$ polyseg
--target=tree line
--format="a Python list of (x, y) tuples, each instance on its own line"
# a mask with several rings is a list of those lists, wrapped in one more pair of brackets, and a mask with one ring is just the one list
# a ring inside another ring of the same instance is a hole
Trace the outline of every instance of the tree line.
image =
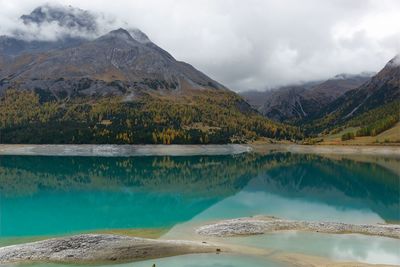
[(146, 143), (157, 144), (205, 144), (240, 143), (252, 141), (260, 137), (264, 137), (293, 140), (303, 138), (298, 128), (270, 121), (246, 106), (242, 99), (231, 92), (214, 90), (197, 92), (192, 92), (188, 95), (174, 96), (168, 96), (152, 94), (144, 94), (131, 102), (120, 96), (102, 97), (82, 97), (65, 100), (51, 100), (41, 99), (40, 95), (34, 91), (18, 90), (11, 89), (6, 91), (0, 99), (0, 143), (74, 143), (78, 144), (91, 143), (142, 144)]

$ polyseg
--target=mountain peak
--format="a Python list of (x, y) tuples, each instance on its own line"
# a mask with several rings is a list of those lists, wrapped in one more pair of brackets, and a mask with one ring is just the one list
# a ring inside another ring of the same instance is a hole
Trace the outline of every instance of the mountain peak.
[[(144, 44), (152, 43), (148, 36), (137, 28), (128, 26), (127, 23), (100, 13), (95, 13), (75, 7), (56, 4), (51, 3), (42, 5), (37, 7), (28, 14), (20, 15), (20, 21), (26, 26), (33, 26), (33, 32), (31, 27), (20, 27), (12, 32), (12, 36), (18, 39), (31, 40), (40, 40), (51, 41), (63, 39), (67, 37), (87, 39), (93, 39), (104, 36), (123, 39), (132, 41), (133, 40), (139, 43)], [(47, 34), (48, 30), (55, 34)], [(56, 26), (57, 30), (55, 32), (53, 27)], [(117, 30), (109, 31), (118, 27)], [(121, 26), (125, 28), (118, 28)]]
[(28, 15), (22, 15), (20, 18), (25, 25), (34, 24), (39, 26), (46, 23), (57, 23), (60, 27), (64, 27), (70, 29), (89, 32), (96, 32), (98, 27), (97, 26), (96, 17), (89, 12), (81, 9), (70, 6), (66, 6), (49, 4), (45, 4), (36, 8)]
[(126, 29), (122, 28), (118, 28), (118, 29), (110, 31), (109, 33), (99, 38), (103, 39), (107, 39), (110, 38), (115, 39), (113, 38), (119, 39), (125, 41), (136, 41), (132, 36)]
[(112, 30), (109, 34), (115, 35), (122, 36), (132, 37), (128, 31), (126, 29), (122, 28), (119, 28), (115, 30)]

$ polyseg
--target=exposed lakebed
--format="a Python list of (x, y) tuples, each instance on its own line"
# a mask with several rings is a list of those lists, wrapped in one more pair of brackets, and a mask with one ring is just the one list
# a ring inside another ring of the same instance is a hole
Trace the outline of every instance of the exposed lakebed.
[[(399, 173), (383, 164), (347, 159), (333, 159), (316, 155), (283, 153), (261, 154), (246, 153), (231, 155), (118, 157), (0, 156), (0, 246), (57, 236), (96, 232), (112, 232), (145, 235), (152, 233), (151, 237), (172, 238), (186, 237), (178, 231), (179, 227), (224, 219), (265, 214), (295, 220), (330, 221), (353, 223), (373, 223), (396, 222), (400, 221), (399, 206)], [(338, 236), (315, 233), (275, 233), (254, 237), (232, 238), (232, 243), (326, 257), (331, 259), (375, 263), (400, 264), (400, 260), (396, 255), (395, 245), (400, 245), (399, 240), (367, 236), (352, 238), (350, 234)], [(250, 266), (256, 266), (262, 260), (253, 257), (221, 254), (210, 257), (192, 256), (199, 259), (198, 266), (215, 266), (222, 264), (237, 266), (229, 257), (239, 257)], [(189, 259), (190, 255), (150, 261), (168, 267), (169, 261), (185, 267), (184, 259)], [(364, 244), (379, 244), (380, 253), (374, 256)], [(396, 166), (399, 160), (390, 158), (383, 161)], [(342, 251), (334, 252), (338, 247), (328, 244), (340, 244)], [(325, 246), (314, 246), (324, 240), (328, 240)], [(146, 266), (141, 263), (131, 263), (132, 266)], [(356, 252), (356, 257), (345, 256)]]

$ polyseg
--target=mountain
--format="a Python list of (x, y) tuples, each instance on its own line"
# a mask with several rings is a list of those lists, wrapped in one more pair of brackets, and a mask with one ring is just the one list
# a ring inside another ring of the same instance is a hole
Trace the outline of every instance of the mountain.
[(47, 23), (56, 23), (58, 26), (81, 32), (92, 33), (97, 33), (99, 29), (96, 19), (95, 15), (87, 11), (77, 8), (70, 6), (59, 6), (55, 5), (45, 4), (34, 9), (30, 14), (26, 15), (22, 15), (20, 18), (25, 25), (35, 25), (40, 26)]
[[(186, 63), (177, 61), (168, 53), (150, 41), (146, 34), (137, 29), (127, 30), (120, 28), (93, 39), (68, 35), (54, 41), (28, 41), (15, 37), (1, 36), (0, 41), (0, 50), (3, 56), (3, 63), (0, 67), (0, 75), (3, 79), (0, 83), (0, 91), (17, 85), (29, 90), (39, 89), (48, 90), (58, 99), (63, 96), (72, 97), (76, 95), (115, 95), (129, 93), (143, 89), (199, 89), (203, 88), (224, 89), (224, 87)], [(28, 15), (21, 16), (22, 23), (42, 26), (46, 23), (55, 23), (65, 31), (80, 32), (80, 36), (90, 33), (96, 33), (99, 27), (93, 15), (86, 11), (76, 8), (44, 5), (35, 9)]]
[(17, 86), (30, 90), (37, 88), (41, 90), (49, 91), (58, 99), (65, 96), (71, 97), (89, 95), (119, 95), (151, 89), (155, 90), (164, 89), (170, 90), (191, 89), (203, 89), (208, 88), (225, 90), (223, 86), (211, 79), (188, 64), (176, 61), (172, 56), (151, 42), (143, 43), (134, 39), (127, 30), (120, 28), (91, 41), (86, 41), (76, 46), (52, 50), (48, 52), (25, 54), (7, 60), (1, 67), (0, 75), (3, 77), (0, 90)]
[(309, 131), (314, 133), (317, 131), (338, 127), (346, 124), (351, 126), (379, 128), (386, 128), (390, 126), (384, 126), (386, 119), (389, 125), (393, 125), (399, 121), (400, 85), (400, 58), (398, 54), (386, 64), (384, 68), (364, 84), (355, 89), (348, 91), (344, 94), (320, 110), (319, 114), (315, 116), (309, 124)]
[(324, 112), (327, 114), (332, 112), (337, 114), (340, 121), (351, 117), (355, 115), (372, 109), (385, 104), (399, 99), (400, 95), (400, 71), (399, 56), (397, 56), (389, 61), (383, 69), (378, 74), (374, 76), (366, 83), (354, 90), (349, 91), (330, 105), (325, 108)]
[(4, 36), (0, 36), (0, 58), (3, 58), (3, 60), (8, 59), (25, 54), (38, 53), (48, 51), (55, 49), (60, 49), (74, 46), (83, 43), (84, 39), (76, 37), (66, 37), (61, 40), (50, 41), (38, 40), (34, 40), (28, 41), (15, 37), (2, 35)]
[(286, 86), (280, 88), (276, 90), (271, 91), (265, 98), (262, 105), (257, 109), (266, 117), (276, 121), (288, 121), (295, 118), (301, 118), (307, 114), (304, 110), (303, 106), (305, 106), (303, 94), (305, 93), (306, 89), (302, 86)]
[(245, 92), (241, 95), (255, 108), (266, 117), (276, 121), (283, 122), (298, 126), (304, 131), (304, 135), (309, 137), (318, 136), (323, 139), (329, 135), (334, 142), (344, 141), (358, 137), (367, 136), (374, 137), (387, 130), (392, 129), (383, 137), (366, 139), (362, 142), (379, 142), (375, 140), (390, 142), (400, 142), (400, 136), (395, 131), (400, 119), (400, 56), (398, 55), (387, 63), (381, 71), (376, 74), (370, 73), (363, 73), (356, 75), (340, 74), (326, 81), (303, 85), (287, 86), (264, 92)]
[(95, 18), (85, 11), (68, 8), (46, 6), (37, 8), (31, 14), (20, 17), (24, 25), (33, 24), (45, 28), (47, 23), (56, 24), (65, 33), (54, 40), (35, 40), (25, 39), (23, 34), (17, 33), (12, 36), (3, 36), (0, 40), (0, 124), (1, 142), (16, 143), (209, 143), (244, 142), (261, 136), (275, 138), (299, 138), (294, 128), (269, 121), (264, 118), (239, 96), (185, 62), (177, 61), (174, 57), (151, 41), (146, 34), (137, 29), (127, 29), (121, 28), (96, 36), (98, 29)]
[(356, 88), (363, 84), (371, 78), (375, 73), (365, 72), (357, 75), (343, 74), (337, 75), (333, 78), (318, 84), (313, 87), (305, 92), (305, 98), (314, 100), (320, 104), (324, 106), (333, 101), (348, 91)]
[(359, 75), (340, 74), (331, 79), (321, 82), (316, 81), (302, 84), (300, 85), (286, 86), (263, 92), (245, 92), (241, 94), (250, 104), (261, 112), (266, 117), (276, 121), (296, 123), (298, 121), (312, 117), (319, 113), (320, 108), (327, 105), (349, 90), (356, 88), (368, 80), (372, 74), (364, 73)]
[(11, 57), (18, 56), (25, 53), (35, 53), (75, 46), (90, 38), (94, 38), (100, 32), (96, 16), (87, 11), (72, 7), (53, 5), (47, 4), (36, 8), (29, 14), (20, 16), (20, 27), (12, 31), (12, 35), (8, 36), (4, 35), (0, 37), (0, 57)]

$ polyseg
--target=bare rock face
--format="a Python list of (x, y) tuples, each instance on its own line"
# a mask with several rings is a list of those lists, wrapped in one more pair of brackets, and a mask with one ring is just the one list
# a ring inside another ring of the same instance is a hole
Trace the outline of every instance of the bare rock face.
[(68, 263), (95, 263), (120, 262), (133, 261), (171, 256), (193, 253), (207, 253), (214, 252), (218, 249), (212, 245), (197, 242), (170, 240), (159, 240), (147, 239), (124, 236), (103, 234), (85, 234), (69, 237), (52, 239), (30, 243), (5, 247), (0, 248), (0, 264), (7, 264), (27, 262), (45, 262)]
[(197, 229), (197, 233), (201, 235), (222, 237), (229, 236), (251, 235), (268, 233), (276, 231), (293, 230), (328, 233), (336, 234), (353, 233), (382, 236), (400, 239), (400, 225), (394, 225), (378, 224), (374, 225), (370, 224), (365, 224), (361, 225), (333, 222), (318, 222), (296, 221), (281, 219), (275, 217), (259, 216), (251, 217), (234, 219), (222, 221), (214, 224), (203, 226)]

